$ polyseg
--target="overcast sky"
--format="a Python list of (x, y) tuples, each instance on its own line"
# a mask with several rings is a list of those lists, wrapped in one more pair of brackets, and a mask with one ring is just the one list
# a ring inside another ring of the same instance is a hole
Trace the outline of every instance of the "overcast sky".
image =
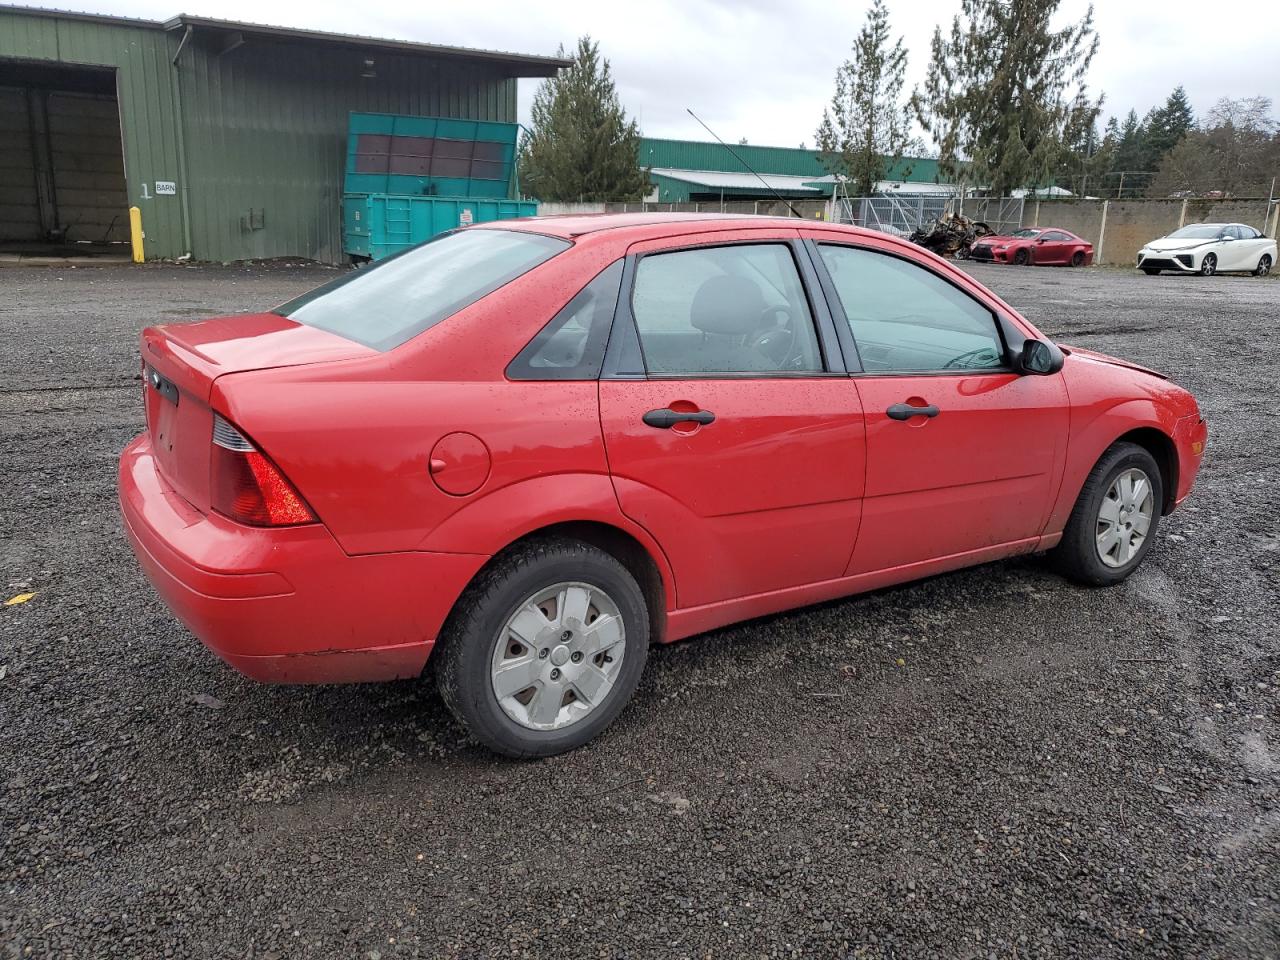
[[(286, 26), (551, 55), (561, 43), (570, 49), (580, 34), (591, 33), (612, 65), (622, 100), (647, 135), (707, 139), (684, 109), (691, 106), (725, 140), (787, 146), (811, 145), (824, 107), (831, 96), (835, 69), (848, 53), (870, 1), (652, 0), (614, 5), (600, 0), (486, 0), (482, 2), (370, 3), (326, 0), (69, 0), (38, 4), (165, 20), (178, 12)], [(1220, 98), (1278, 94), (1280, 53), (1273, 0), (1243, 0), (1216, 4), (1198, 0), (1160, 0), (1154, 4), (1102, 0), (1094, 13), (1101, 44), (1091, 70), (1090, 89), (1105, 93), (1104, 113), (1122, 116), (1132, 107), (1142, 115), (1180, 83), (1185, 86), (1198, 116)], [(949, 23), (961, 0), (889, 0), (892, 29), (905, 36), (909, 52), (909, 84), (919, 83), (927, 66), (930, 38), (937, 22)], [(1059, 16), (1064, 22), (1085, 12), (1087, 0), (1063, 0)], [(526, 120), (537, 81), (521, 81), (521, 120)]]

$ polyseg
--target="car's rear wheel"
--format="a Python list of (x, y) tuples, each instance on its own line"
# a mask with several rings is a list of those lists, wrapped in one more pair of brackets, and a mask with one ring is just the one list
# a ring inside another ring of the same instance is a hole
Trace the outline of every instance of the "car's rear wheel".
[(1272, 265), (1272, 260), (1270, 255), (1263, 255), (1260, 259), (1258, 264), (1254, 271), (1254, 275), (1260, 277), (1269, 275)]
[(1030, 259), (1029, 252), (1025, 249), (1018, 249), (1014, 255), (1013, 262), (1017, 265), (1024, 266), (1028, 264)]
[(464, 594), (444, 630), (435, 656), (437, 685), (446, 704), (472, 737), (495, 751), (513, 757), (537, 757), (560, 753), (585, 744), (610, 724), (633, 695), (644, 668), (649, 644), (649, 615), (642, 592), (632, 574), (610, 554), (578, 541), (557, 537), (527, 542), (496, 559)]
[(1069, 264), (1073, 267), (1082, 267), (1085, 262), (1085, 255), (1083, 251), (1078, 250), (1073, 253)]
[(1105, 452), (1088, 476), (1066, 526), (1062, 540), (1052, 553), (1054, 564), (1067, 578), (1089, 585), (1112, 585), (1125, 579), (1139, 566), (1149, 550), (1158, 527), (1163, 499), (1163, 480), (1158, 466), (1150, 453), (1136, 444), (1121, 442), (1113, 445)]
[(1202, 276), (1212, 276), (1216, 273), (1217, 265), (1217, 259), (1215, 254), (1209, 253), (1204, 256), (1199, 271)]

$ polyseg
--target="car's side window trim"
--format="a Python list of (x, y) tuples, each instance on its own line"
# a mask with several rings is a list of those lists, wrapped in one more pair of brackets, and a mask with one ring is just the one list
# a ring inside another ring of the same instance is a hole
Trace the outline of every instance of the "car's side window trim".
[[(601, 373), (601, 379), (678, 381), (720, 379), (726, 380), (805, 379), (847, 376), (838, 337), (839, 326), (821, 292), (814, 283), (818, 276), (802, 247), (803, 241), (793, 237), (767, 237), (727, 241), (697, 242), (695, 237), (683, 245), (627, 254), (618, 302)], [(785, 246), (791, 255), (810, 313), (809, 321), (813, 326), (823, 365), (822, 371), (772, 371), (652, 373), (645, 362), (632, 304), (638, 265), (646, 257), (703, 249), (760, 245)], [(639, 371), (633, 369), (637, 352), (641, 362)]]
[(1001, 374), (1015, 373), (1010, 359), (1026, 337), (1018, 334), (1017, 328), (997, 307), (982, 300), (952, 280), (914, 259), (894, 252), (852, 242), (807, 238), (805, 242), (811, 246), (811, 258), (820, 277), (842, 343), (849, 343), (845, 355), (860, 358), (856, 339), (833, 281), (821, 255), (820, 246), (841, 247), (876, 255), (891, 257), (909, 263), (942, 281), (989, 313), (1004, 353), (1004, 361), (1001, 366), (972, 369), (950, 369), (895, 371), (869, 371), (862, 367), (860, 360), (850, 364), (850, 376), (885, 378)]

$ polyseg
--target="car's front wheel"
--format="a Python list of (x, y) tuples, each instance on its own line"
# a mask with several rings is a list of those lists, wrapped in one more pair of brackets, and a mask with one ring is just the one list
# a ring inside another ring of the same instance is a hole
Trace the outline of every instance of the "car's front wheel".
[(1018, 249), (1014, 255), (1013, 262), (1017, 265), (1024, 266), (1028, 264), (1030, 260), (1029, 252), (1025, 249)]
[(579, 541), (556, 537), (522, 543), (494, 561), (463, 595), (443, 632), (435, 655), (437, 684), (445, 703), (473, 738), (499, 753), (514, 757), (537, 757), (560, 753), (585, 744), (611, 723), (633, 695), (644, 668), (649, 644), (649, 615), (641, 589), (629, 571), (610, 554)]
[(1212, 276), (1216, 273), (1217, 265), (1217, 258), (1215, 254), (1209, 253), (1204, 256), (1199, 271), (1202, 276)]
[(1272, 265), (1272, 258), (1268, 255), (1263, 255), (1260, 259), (1258, 264), (1254, 271), (1254, 275), (1260, 277), (1267, 276), (1270, 272)]
[(1118, 442), (1105, 452), (1088, 476), (1066, 526), (1062, 540), (1052, 553), (1052, 558), (1059, 570), (1070, 579), (1089, 585), (1112, 585), (1125, 579), (1140, 565), (1150, 548), (1159, 523), (1164, 494), (1162, 476), (1154, 458), (1145, 448), (1128, 442)]

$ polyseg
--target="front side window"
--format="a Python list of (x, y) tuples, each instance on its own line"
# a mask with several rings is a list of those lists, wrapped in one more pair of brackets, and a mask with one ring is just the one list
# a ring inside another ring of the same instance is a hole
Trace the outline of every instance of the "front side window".
[(900, 373), (1002, 368), (1005, 364), (1005, 350), (993, 314), (988, 308), (924, 267), (899, 257), (846, 246), (821, 244), (819, 249), (843, 307), (866, 373)]
[(534, 338), (509, 365), (507, 376), (514, 380), (592, 380), (599, 376), (602, 362), (617, 303), (624, 262), (619, 259), (606, 268), (582, 289)]
[(445, 234), (358, 271), (354, 271), (276, 308), (275, 313), (380, 350), (392, 349), (513, 280), (571, 246), (567, 241), (531, 233), (488, 229), (466, 230)]
[(813, 319), (791, 248), (786, 243), (759, 243), (694, 249), (647, 255), (638, 261), (632, 297), (632, 308), (647, 373), (659, 375), (822, 372), (823, 367)]
[(1058, 231), (1049, 231), (1042, 237), (1047, 241), (1065, 241), (1071, 239), (1065, 234)]

